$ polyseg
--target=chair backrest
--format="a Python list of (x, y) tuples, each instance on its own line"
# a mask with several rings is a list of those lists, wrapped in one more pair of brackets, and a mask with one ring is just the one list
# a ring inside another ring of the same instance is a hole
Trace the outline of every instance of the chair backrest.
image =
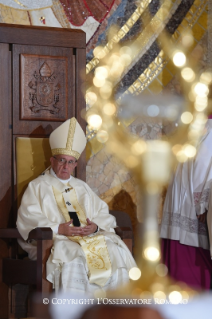
[(16, 180), (17, 192), (16, 190), (17, 198), (17, 207), (19, 207), (22, 196), (29, 182), (39, 176), (50, 164), (51, 150), (49, 144), (49, 138), (19, 137), (17, 137), (16, 140)]
[(117, 222), (117, 226), (122, 227), (130, 227), (132, 230), (132, 225), (130, 217), (126, 212), (120, 211), (110, 210), (110, 214), (111, 214), (115, 217)]

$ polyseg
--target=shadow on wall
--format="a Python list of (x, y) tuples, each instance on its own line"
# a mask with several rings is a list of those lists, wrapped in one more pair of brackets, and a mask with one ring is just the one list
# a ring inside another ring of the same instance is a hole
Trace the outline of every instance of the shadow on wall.
[(133, 229), (134, 237), (135, 238), (137, 224), (138, 224), (136, 212), (137, 212), (137, 207), (134, 203), (130, 195), (126, 191), (122, 189), (119, 193), (116, 194), (110, 202), (108, 202), (109, 209), (112, 210), (122, 211), (127, 213), (130, 217)]
[[(133, 229), (134, 239), (135, 244), (133, 248), (133, 253), (136, 258), (140, 251), (139, 244), (136, 239), (136, 235), (138, 230), (138, 226), (139, 226), (137, 218), (137, 207), (136, 205), (127, 191), (122, 189), (119, 193), (116, 194), (113, 198), (108, 204), (110, 210), (116, 210), (126, 212), (130, 217)], [(158, 218), (158, 223), (160, 224), (161, 222), (164, 202), (166, 197), (167, 187), (164, 187), (162, 191), (160, 199), (158, 205), (158, 210), (157, 214)]]

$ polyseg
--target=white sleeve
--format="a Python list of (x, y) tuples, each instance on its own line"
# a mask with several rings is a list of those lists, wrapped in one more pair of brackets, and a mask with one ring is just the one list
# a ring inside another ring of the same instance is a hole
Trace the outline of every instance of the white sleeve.
[(39, 185), (34, 186), (36, 185), (35, 184), (31, 182), (28, 186), (22, 198), (21, 204), (19, 209), (18, 212), (17, 223), (17, 227), (20, 233), (24, 240), (26, 240), (30, 231), (38, 227), (50, 227), (53, 231), (54, 233), (57, 232), (59, 224), (58, 221), (53, 219), (51, 221), (43, 212), (41, 206), (41, 204), (39, 192)]

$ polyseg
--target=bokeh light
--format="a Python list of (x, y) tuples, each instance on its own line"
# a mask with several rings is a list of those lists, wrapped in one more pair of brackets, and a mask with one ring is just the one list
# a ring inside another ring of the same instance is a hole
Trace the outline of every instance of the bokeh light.
[(144, 255), (147, 260), (153, 261), (153, 262), (158, 260), (160, 256), (160, 254), (159, 249), (155, 247), (148, 247), (144, 249)]
[(184, 53), (180, 51), (181, 52), (176, 52), (173, 57), (173, 62), (177, 67), (181, 67), (185, 65), (186, 61), (186, 57)]
[(89, 115), (87, 120), (89, 125), (91, 126), (91, 128), (97, 129), (101, 126), (102, 122), (102, 118), (99, 115), (95, 114), (91, 114), (93, 115)]
[(141, 270), (139, 268), (135, 267), (134, 267), (130, 269), (129, 274), (130, 279), (134, 280), (138, 280), (141, 276)]

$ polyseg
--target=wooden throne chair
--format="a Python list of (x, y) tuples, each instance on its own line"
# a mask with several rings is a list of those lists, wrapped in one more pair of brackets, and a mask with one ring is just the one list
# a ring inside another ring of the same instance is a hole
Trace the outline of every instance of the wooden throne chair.
[[(21, 239), (21, 236), (16, 228), (4, 229), (0, 229), (0, 238), (8, 239), (11, 250), (11, 254), (9, 258), (3, 258), (2, 263), (2, 281), (10, 287), (18, 284), (36, 286), (36, 291), (45, 297), (49, 295), (52, 289), (51, 283), (46, 280), (46, 263), (49, 257), (52, 245), (53, 245), (52, 234), (51, 228), (44, 227), (32, 230), (29, 235), (28, 240), (37, 240), (37, 260), (30, 260), (27, 256), (20, 253), (20, 248), (17, 244), (17, 239)], [(17, 137), (15, 141), (16, 184), (17, 207), (19, 208), (22, 196), (29, 182), (41, 174), (50, 164), (49, 159), (51, 156), (51, 151), (48, 138), (21, 137)], [(110, 211), (110, 213), (116, 217), (118, 226), (115, 230), (125, 243), (132, 253), (133, 238), (130, 218), (126, 213), (118, 211)]]
[[(4, 283), (11, 285), (20, 284), (35, 285), (37, 292), (47, 294), (51, 292), (51, 284), (46, 279), (46, 270), (45, 266), (50, 253), (51, 248), (53, 244), (51, 228), (45, 227), (41, 228), (36, 228), (30, 232), (28, 240), (37, 240), (37, 260), (35, 261), (27, 258), (21, 259), (20, 256), (20, 249), (18, 249), (17, 244), (14, 240), (21, 239), (21, 237), (17, 229), (13, 228), (9, 229), (0, 229), (0, 238), (7, 238), (11, 240), (12, 247), (11, 258), (4, 258), (2, 266), (2, 275)], [(15, 143), (16, 181), (17, 207), (20, 206), (22, 196), (29, 182), (37, 177), (50, 166), (51, 151), (48, 138), (21, 137), (17, 137)], [(131, 252), (133, 244), (132, 228), (130, 218), (126, 213), (118, 211), (111, 211), (109, 212), (116, 217), (118, 226), (115, 230), (128, 247)]]
[[(16, 228), (17, 209), (20, 193), (17, 187), (17, 179), (22, 177), (16, 174), (16, 141), (20, 138), (48, 138), (50, 133), (64, 121), (74, 116), (85, 132), (86, 123), (80, 115), (85, 103), (82, 87), (85, 77), (86, 55), (86, 40), (85, 33), (79, 30), (56, 28), (0, 24), (0, 56), (1, 60), (0, 67), (1, 76), (0, 83), (0, 125), (1, 129), (0, 140), (0, 169), (1, 173), (0, 184), (0, 267), (2, 274), (0, 278), (0, 293), (3, 297), (0, 301), (0, 318), (9, 318), (11, 311), (11, 304), (9, 308), (9, 301), (12, 289), (11, 285), (17, 282), (36, 283), (36, 291), (46, 291), (50, 288), (48, 283), (44, 279), (44, 265), (47, 255), (43, 255), (42, 248), (46, 247), (50, 248), (50, 243), (52, 236), (50, 229), (36, 229), (29, 235), (38, 240), (38, 255), (36, 263), (17, 259), (18, 255), (16, 247), (17, 240), (20, 236)], [(85, 180), (86, 159), (83, 153), (76, 169), (76, 177)], [(29, 168), (33, 179), (36, 166), (34, 162)], [(11, 272), (8, 263), (13, 267)], [(29, 264), (24, 266), (24, 262)], [(23, 277), (20, 272), (24, 272)]]

